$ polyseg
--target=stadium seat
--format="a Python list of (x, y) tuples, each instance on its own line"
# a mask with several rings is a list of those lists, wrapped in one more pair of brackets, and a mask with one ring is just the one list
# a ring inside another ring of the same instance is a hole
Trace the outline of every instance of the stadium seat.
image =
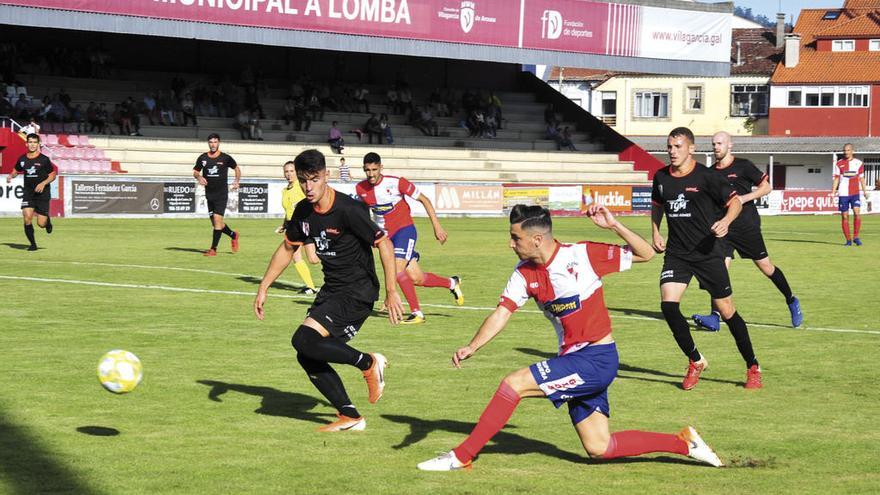
[(91, 148), (94, 148), (94, 145), (90, 144), (89, 139), (87, 135), (78, 135), (79, 146)]
[(57, 142), (62, 145), (70, 147), (72, 146), (68, 140), (68, 136), (65, 134), (58, 134), (57, 136), (56, 134)]
[(79, 146), (79, 142), (78, 135), (71, 134), (69, 135), (65, 135), (65, 138), (70, 146), (76, 147)]
[(45, 143), (51, 146), (58, 146), (59, 144), (58, 136), (54, 134), (49, 134), (45, 135)]

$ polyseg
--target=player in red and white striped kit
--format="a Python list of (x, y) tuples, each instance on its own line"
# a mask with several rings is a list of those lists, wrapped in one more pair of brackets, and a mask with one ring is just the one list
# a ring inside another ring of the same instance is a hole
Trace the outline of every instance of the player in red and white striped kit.
[(423, 205), (431, 221), (436, 239), (442, 244), (447, 241), (447, 234), (440, 224), (431, 201), (413, 184), (405, 178), (382, 174), (383, 167), (380, 156), (372, 152), (365, 155), (363, 161), (363, 170), (368, 178), (356, 184), (356, 192), (359, 198), (369, 206), (375, 215), (377, 224), (384, 229), (394, 246), (394, 251), (397, 267), (397, 281), (410, 307), (411, 315), (400, 322), (403, 324), (419, 324), (425, 321), (414, 286), (431, 287), (442, 287), (448, 289), (459, 306), (465, 304), (459, 276), (444, 277), (428, 272), (423, 272), (418, 262), (420, 255), (415, 249), (417, 235), (406, 196), (413, 198)]
[(504, 378), (468, 438), (452, 451), (419, 464), (418, 469), (429, 471), (446, 471), (470, 468), (472, 460), (492, 437), (504, 427), (523, 397), (547, 397), (557, 408), (567, 403), (571, 421), (588, 455), (605, 460), (654, 452), (665, 452), (685, 455), (715, 466), (722, 466), (720, 459), (690, 425), (676, 435), (633, 430), (610, 433), (608, 419), (611, 414), (606, 391), (616, 376), (619, 364), (617, 349), (611, 334), (611, 320), (604, 301), (602, 276), (629, 269), (632, 263), (649, 261), (655, 253), (648, 242), (618, 222), (604, 206), (592, 205), (586, 213), (597, 226), (614, 231), (628, 245), (622, 246), (586, 241), (575, 244), (564, 244), (553, 239), (550, 211), (538, 206), (516, 205), (510, 213), (510, 246), (521, 260), (511, 276), (497, 308), (484, 322), (469, 344), (457, 350), (451, 359), (457, 368), (504, 329), (513, 313), (533, 298), (555, 328), (559, 341), (558, 356), (511, 373)]
[[(833, 184), (832, 189), (834, 194), (838, 195), (838, 208), (841, 214), (841, 226), (846, 240), (845, 245), (850, 247), (853, 243), (858, 246), (862, 245), (859, 235), (861, 226), (860, 209), (861, 203), (859, 189), (867, 196), (867, 191), (864, 178), (864, 166), (861, 160), (854, 158), (854, 150), (852, 144), (848, 143), (843, 148), (844, 157), (835, 164), (833, 172)], [(854, 216), (852, 238), (850, 234), (848, 210), (852, 208)]]

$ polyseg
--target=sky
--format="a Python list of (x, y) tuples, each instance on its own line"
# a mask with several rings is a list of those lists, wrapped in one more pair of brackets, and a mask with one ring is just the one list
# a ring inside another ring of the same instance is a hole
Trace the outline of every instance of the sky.
[(840, 8), (843, 4), (843, 0), (734, 0), (734, 5), (744, 8), (751, 8), (755, 15), (763, 14), (774, 21), (781, 1), (782, 12), (786, 14), (786, 23), (793, 17), (796, 22), (797, 16), (801, 9), (810, 8), (830, 8), (828, 9)]

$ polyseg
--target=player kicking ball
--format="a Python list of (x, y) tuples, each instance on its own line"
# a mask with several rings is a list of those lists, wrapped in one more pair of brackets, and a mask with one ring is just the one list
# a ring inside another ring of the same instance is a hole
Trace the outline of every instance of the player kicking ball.
[(676, 435), (632, 430), (609, 433), (610, 410), (607, 391), (617, 374), (619, 363), (616, 345), (612, 337), (610, 316), (604, 302), (602, 277), (607, 274), (628, 270), (633, 262), (648, 262), (655, 253), (648, 242), (618, 222), (604, 206), (592, 205), (585, 214), (599, 227), (615, 232), (628, 245), (620, 246), (587, 241), (564, 245), (553, 238), (550, 212), (539, 206), (515, 205), (510, 214), (510, 246), (521, 260), (511, 276), (497, 308), (483, 323), (469, 344), (457, 350), (451, 359), (457, 368), (504, 329), (512, 314), (530, 299), (535, 299), (559, 336), (559, 355), (511, 373), (504, 378), (470, 435), (452, 451), (417, 465), (419, 469), (427, 471), (446, 471), (470, 468), (472, 461), (489, 440), (504, 427), (523, 397), (547, 397), (557, 408), (567, 403), (572, 423), (588, 455), (595, 458), (612, 459), (655, 452), (676, 453), (719, 467), (723, 463), (690, 425)]

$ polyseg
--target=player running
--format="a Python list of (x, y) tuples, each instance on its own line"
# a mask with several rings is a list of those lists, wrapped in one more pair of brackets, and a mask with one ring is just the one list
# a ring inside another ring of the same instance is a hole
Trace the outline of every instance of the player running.
[[(715, 134), (712, 139), (715, 162), (712, 168), (728, 181), (734, 188), (742, 205), (742, 212), (730, 225), (725, 239), (725, 264), (729, 270), (735, 249), (741, 258), (751, 259), (761, 272), (772, 281), (785, 298), (790, 312), (792, 326), (796, 328), (802, 324), (803, 316), (798, 298), (794, 296), (783, 272), (771, 262), (761, 233), (760, 218), (754, 201), (768, 194), (772, 191), (767, 174), (759, 170), (751, 161), (734, 156), (731, 151), (733, 147), (730, 134), (723, 131)], [(719, 331), (721, 318), (720, 313), (714, 308), (709, 315), (696, 314), (691, 317), (697, 325), (712, 331)]]
[(193, 175), (201, 185), (205, 186), (205, 192), (209, 214), (213, 227), (213, 234), (211, 248), (205, 252), (203, 256), (217, 256), (216, 250), (222, 234), (228, 235), (231, 239), (231, 248), (233, 253), (238, 252), (240, 235), (237, 231), (233, 231), (224, 221), (224, 217), (228, 199), (228, 170), (233, 168), (235, 175), (232, 185), (232, 191), (238, 190), (241, 176), (241, 171), (236, 162), (231, 156), (219, 151), (220, 139), (219, 134), (213, 133), (208, 136), (209, 152), (201, 154), (196, 161), (193, 171)]
[[(833, 194), (838, 195), (838, 209), (841, 214), (841, 225), (845, 239), (845, 246), (855, 245), (860, 247), (862, 243), (859, 237), (861, 224), (860, 209), (861, 204), (859, 190), (859, 186), (867, 198), (867, 191), (864, 176), (864, 166), (861, 160), (854, 158), (854, 149), (852, 144), (848, 143), (843, 147), (844, 157), (835, 164), (833, 171), (833, 183), (832, 188)], [(849, 211), (851, 207), (854, 215), (853, 226), (853, 236), (850, 235), (849, 218)]]
[(36, 213), (38, 226), (46, 230), (47, 235), (54, 231), (50, 216), (51, 184), (57, 176), (57, 169), (51, 162), (49, 158), (41, 153), (39, 134), (30, 133), (26, 137), (27, 153), (22, 155), (16, 162), (11, 173), (6, 177), (9, 184), (17, 175), (24, 174), (23, 193), (21, 207), (24, 224), (24, 231), (29, 243), (28, 251), (34, 251), (38, 249), (35, 239), (33, 223), (33, 218)]
[[(680, 301), (692, 278), (696, 277), (700, 284), (710, 295), (722, 318), (728, 326), (747, 367), (745, 388), (762, 388), (761, 371), (753, 350), (746, 323), (734, 307), (728, 271), (724, 263), (724, 242), (718, 239), (727, 235), (730, 223), (741, 213), (742, 205), (730, 183), (719, 174), (696, 162), (692, 155), (695, 150), (694, 137), (691, 131), (683, 126), (670, 131), (667, 142), (670, 165), (657, 171), (653, 179), (652, 202), (653, 247), (658, 252), (666, 252), (660, 276), (661, 311), (680, 349), (689, 359), (689, 366), (682, 384), (684, 391), (695, 387), (703, 370), (708, 366), (708, 361), (698, 351), (690, 332), (689, 324), (680, 311)], [(665, 214), (668, 220), (668, 244), (658, 230)]]
[(269, 288), (290, 264), (294, 253), (305, 244), (314, 244), (322, 265), (325, 282), (303, 322), (293, 334), (291, 342), (297, 353), (297, 358), (313, 384), (337, 410), (338, 420), (317, 430), (327, 432), (365, 429), (366, 421), (351, 401), (339, 376), (329, 363), (346, 364), (360, 369), (367, 383), (370, 403), (376, 403), (382, 396), (385, 384), (384, 375), (387, 359), (380, 353), (362, 353), (347, 344), (357, 333), (370, 314), (379, 292), (379, 284), (375, 271), (372, 247), (378, 248), (385, 276), (385, 303), (392, 323), (396, 324), (402, 316), (402, 305), (396, 290), (393, 248), (383, 230), (370, 220), (368, 208), (362, 203), (329, 187), (325, 158), (318, 150), (305, 150), (294, 159), (295, 171), (307, 199), (298, 203), (285, 233), (286, 238), (276, 250), (263, 277), (254, 302), (254, 311), (258, 319), (265, 319), (264, 305)]
[[(293, 161), (289, 161), (284, 164), (283, 168), (284, 176), (288, 180), (288, 184), (282, 191), (282, 206), (285, 211), (285, 219), (281, 226), (276, 229), (276, 233), (284, 234), (286, 230), (289, 222), (293, 214), (295, 206), (305, 197), (296, 175), (295, 164)], [(319, 260), (314, 253), (313, 245), (309, 246), (304, 246), (303, 250), (298, 249), (293, 254), (293, 258), (294, 266), (297, 272), (306, 285), (306, 289), (302, 292), (310, 295), (318, 293), (308, 266), (303, 259), (302, 251), (306, 250), (310, 262), (318, 264)]]
[(532, 297), (541, 306), (556, 331), (559, 343), (558, 356), (515, 371), (504, 378), (470, 435), (455, 449), (436, 458), (418, 464), (419, 469), (429, 471), (447, 471), (471, 467), (472, 459), (507, 422), (523, 397), (547, 397), (557, 408), (567, 403), (571, 420), (588, 456), (607, 459), (661, 452), (685, 455), (715, 466), (722, 466), (720, 459), (690, 425), (676, 435), (632, 430), (610, 434), (608, 388), (616, 376), (619, 364), (618, 352), (613, 338), (610, 317), (604, 301), (602, 276), (628, 270), (633, 262), (648, 262), (654, 254), (648, 242), (618, 222), (604, 206), (591, 205), (585, 214), (599, 227), (613, 231), (629, 245), (622, 246), (586, 241), (575, 244), (562, 244), (553, 238), (550, 212), (539, 206), (515, 205), (510, 214), (510, 246), (521, 260), (511, 276), (497, 308), (483, 323), (469, 344), (457, 350), (452, 357), (453, 366), (459, 367), (505, 328), (512, 314)]
[(365, 155), (363, 161), (363, 170), (368, 178), (356, 184), (356, 193), (375, 213), (378, 224), (386, 231), (394, 246), (394, 253), (397, 269), (397, 281), (410, 307), (411, 314), (400, 323), (405, 324), (419, 324), (425, 321), (414, 286), (448, 288), (458, 306), (465, 304), (459, 276), (442, 277), (430, 272), (423, 272), (418, 263), (420, 256), (415, 249), (417, 234), (405, 196), (408, 196), (422, 203), (431, 221), (436, 239), (442, 244), (447, 241), (447, 234), (440, 224), (431, 201), (413, 184), (403, 177), (387, 176), (382, 174), (383, 167), (380, 156), (372, 152)]

